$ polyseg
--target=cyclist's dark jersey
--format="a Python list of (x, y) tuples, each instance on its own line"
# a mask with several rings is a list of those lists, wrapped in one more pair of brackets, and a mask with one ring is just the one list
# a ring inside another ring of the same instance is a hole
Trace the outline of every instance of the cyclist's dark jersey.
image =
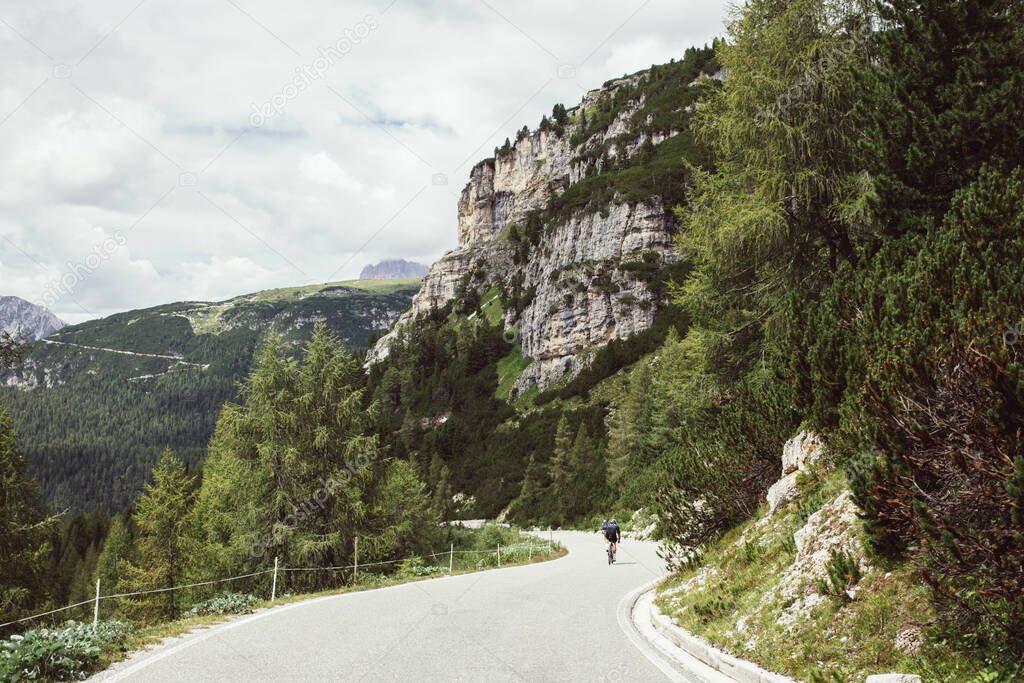
[(602, 531), (608, 541), (616, 543), (619, 541), (620, 535), (620, 531), (617, 524), (609, 524), (607, 523), (602, 526)]

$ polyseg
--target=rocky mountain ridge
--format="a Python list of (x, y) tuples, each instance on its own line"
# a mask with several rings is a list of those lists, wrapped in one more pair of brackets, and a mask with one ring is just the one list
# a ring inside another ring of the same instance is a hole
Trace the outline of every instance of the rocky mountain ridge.
[(16, 336), (22, 334), (30, 343), (47, 337), (67, 325), (45, 307), (33, 304), (16, 296), (0, 296), (0, 331)]
[[(652, 284), (652, 274), (677, 261), (672, 238), (679, 227), (672, 210), (682, 199), (684, 162), (694, 155), (687, 124), (703, 73), (717, 73), (712, 56), (698, 52), (684, 60), (612, 81), (588, 93), (573, 110), (557, 106), (535, 131), (524, 127), (516, 138), (473, 167), (459, 201), (457, 215), (459, 244), (431, 266), (410, 308), (368, 354), (369, 365), (386, 358), (390, 344), (410, 320), (456, 300), (500, 297), (505, 328), (517, 331), (521, 353), (532, 361), (515, 381), (514, 396), (536, 386), (543, 389), (585, 367), (589, 353), (615, 339), (624, 339), (650, 327), (665, 296)], [(667, 190), (654, 181), (666, 178), (659, 165), (672, 169)]]
[(403, 259), (387, 259), (375, 264), (368, 264), (361, 271), (359, 280), (392, 280), (399, 279), (420, 278), (427, 274), (429, 269), (426, 265), (416, 262), (407, 261)]

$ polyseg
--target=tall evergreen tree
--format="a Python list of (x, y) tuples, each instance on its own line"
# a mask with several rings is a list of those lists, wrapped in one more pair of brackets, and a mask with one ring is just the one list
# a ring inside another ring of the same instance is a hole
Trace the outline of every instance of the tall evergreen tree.
[[(407, 557), (429, 551), (432, 543), (438, 536), (438, 524), (445, 518), (439, 514), (432, 503), (425, 484), (419, 478), (413, 466), (406, 461), (390, 460), (382, 469), (381, 477), (373, 496), (369, 499), (366, 518), (361, 529), (361, 555), (363, 551), (362, 538), (367, 540), (372, 559), (390, 559)], [(450, 493), (447, 498), (449, 508), (452, 500)]]
[(568, 517), (573, 518), (601, 506), (606, 498), (606, 466), (604, 449), (598, 440), (592, 437), (586, 423), (582, 422), (579, 427), (568, 456), (568, 470), (571, 474), (563, 487), (564, 491), (561, 502)]
[(552, 492), (557, 498), (564, 493), (568, 478), (570, 474), (568, 460), (573, 441), (573, 437), (567, 415), (562, 414), (557, 425), (552, 453), (549, 463), (549, 475), (552, 485)]
[[(184, 577), (191, 512), (195, 495), (193, 478), (187, 473), (183, 464), (170, 451), (166, 451), (153, 472), (153, 481), (146, 486), (138, 501), (135, 518), (139, 528), (138, 547), (139, 553), (138, 564), (126, 564), (122, 585), (132, 591), (176, 588)], [(176, 590), (168, 590), (152, 598), (140, 598), (134, 602), (141, 606), (143, 613), (155, 614), (168, 619), (176, 618), (181, 607)]]
[(0, 407), (0, 621), (4, 622), (23, 616), (25, 611), (44, 602), (49, 591), (45, 578), (46, 565), (51, 549), (48, 538), (56, 524), (56, 518), (48, 517), (35, 482), (27, 476), (25, 461), (19, 450), (13, 426), (6, 412)]
[(542, 474), (540, 465), (536, 461), (535, 454), (531, 453), (522, 481), (519, 494), (511, 505), (513, 516), (517, 519), (531, 521), (535, 521), (541, 518), (541, 506), (544, 489), (541, 478)]
[(13, 365), (20, 361), (24, 355), (26, 350), (26, 346), (23, 339), (13, 336), (9, 332), (4, 332), (0, 334), (0, 369), (4, 369)]
[(890, 234), (923, 229), (943, 219), (954, 191), (971, 183), (985, 164), (1007, 173), (1024, 158), (1024, 56), (1024, 34), (1020, 29), (1024, 8), (1019, 0), (963, 0), (955, 2), (921, 2), (913, 0), (877, 0), (877, 10), (881, 21), (872, 65), (862, 73), (865, 90), (874, 94), (867, 111), (872, 117), (879, 149), (883, 156), (884, 224)]
[(137, 563), (137, 556), (127, 520), (127, 513), (120, 513), (113, 518), (95, 565), (95, 569), (92, 579), (101, 581), (101, 590), (105, 593), (112, 592), (120, 582), (125, 566), (132, 563)]
[(682, 300), (698, 326), (708, 330), (703, 339), (712, 370), (730, 382), (762, 357), (764, 334), (786, 328), (783, 298), (813, 296), (826, 285), (839, 265), (857, 261), (861, 245), (873, 232), (877, 191), (870, 170), (871, 146), (865, 144), (863, 128), (851, 111), (862, 96), (852, 66), (867, 61), (871, 26), (868, 8), (855, 0), (750, 0), (729, 23), (729, 40), (718, 44), (718, 57), (731, 76), (719, 87), (712, 87), (704, 105), (695, 114), (696, 135), (715, 155), (713, 171), (694, 170), (693, 185), (688, 193), (689, 207), (682, 219), (689, 229), (681, 234), (680, 249), (696, 263), (693, 273), (686, 281)]
[[(322, 325), (317, 327), (301, 362), (288, 357), (289, 349), (280, 339), (270, 338), (262, 350), (255, 368), (242, 390), (244, 406), (226, 406), (217, 427), (199, 496), (196, 534), (205, 550), (196, 562), (195, 574), (229, 571), (266, 565), (268, 558), (279, 557), (285, 566), (339, 565), (351, 560), (355, 535), (360, 537), (360, 559), (365, 561), (396, 546), (395, 533), (373, 515), (374, 495), (381, 491), (411, 491), (406, 480), (408, 472), (387, 467), (379, 451), (376, 436), (368, 435), (376, 408), (364, 406), (362, 366)], [(330, 577), (314, 577), (321, 584)]]
[(452, 510), (452, 498), (454, 493), (452, 488), (451, 473), (447, 465), (441, 464), (438, 476), (434, 491), (434, 496), (433, 501), (434, 509), (442, 521), (449, 521)]
[(647, 446), (647, 438), (651, 434), (655, 393), (652, 389), (652, 371), (649, 363), (643, 363), (630, 373), (628, 389), (608, 419), (609, 437), (607, 452), (607, 473), (609, 483), (617, 483), (628, 469), (641, 469), (653, 463), (653, 454)]

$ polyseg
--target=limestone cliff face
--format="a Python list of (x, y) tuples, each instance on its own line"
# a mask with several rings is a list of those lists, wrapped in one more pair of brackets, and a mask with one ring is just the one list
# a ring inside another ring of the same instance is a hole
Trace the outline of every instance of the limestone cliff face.
[[(608, 171), (641, 164), (636, 159), (678, 134), (679, 130), (654, 130), (640, 114), (645, 102), (643, 72), (588, 93), (579, 106), (567, 112), (560, 125), (546, 123), (537, 131), (520, 133), (517, 141), (473, 167), (458, 204), (458, 246), (433, 264), (410, 308), (368, 354), (368, 364), (383, 360), (398, 332), (412, 319), (435, 307), (442, 307), (469, 288), (481, 295), (495, 287), (506, 295), (517, 291), (516, 306), (505, 300), (505, 327), (518, 329), (518, 342), (524, 355), (534, 360), (515, 383), (515, 393), (536, 385), (542, 388), (584, 367), (591, 352), (614, 339), (622, 339), (648, 328), (653, 323), (659, 303), (641, 273), (674, 261), (673, 236), (678, 227), (670, 206), (656, 193), (626, 197), (617, 191), (595, 198), (580, 184)], [(605, 107), (604, 125), (586, 120)]]
[(674, 258), (672, 235), (675, 226), (672, 215), (657, 201), (635, 205), (621, 204), (610, 208), (607, 215), (588, 213), (575, 216), (543, 237), (538, 255), (526, 264), (523, 273), (527, 290), (535, 288), (535, 297), (518, 318), (520, 338), (523, 354), (535, 360), (515, 383), (520, 392), (535, 384), (545, 387), (567, 372), (574, 373), (583, 367), (586, 357), (581, 351), (604, 345), (613, 339), (624, 339), (647, 328), (653, 323), (657, 302), (645, 283), (622, 270), (621, 264), (639, 261), (645, 256), (662, 264)]

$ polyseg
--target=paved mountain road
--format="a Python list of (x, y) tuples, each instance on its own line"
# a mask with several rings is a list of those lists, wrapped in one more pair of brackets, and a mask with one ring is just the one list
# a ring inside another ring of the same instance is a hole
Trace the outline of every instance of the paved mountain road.
[(96, 680), (163, 682), (172, 681), (512, 681), (667, 681), (669, 676), (633, 644), (622, 623), (629, 596), (664, 573), (653, 543), (625, 541), (615, 566), (607, 566), (603, 542), (596, 533), (556, 532), (555, 538), (569, 548), (568, 556), (549, 562), (423, 581), (382, 589), (314, 599), (268, 610), (177, 639), (147, 652), (140, 653), (97, 676)]

